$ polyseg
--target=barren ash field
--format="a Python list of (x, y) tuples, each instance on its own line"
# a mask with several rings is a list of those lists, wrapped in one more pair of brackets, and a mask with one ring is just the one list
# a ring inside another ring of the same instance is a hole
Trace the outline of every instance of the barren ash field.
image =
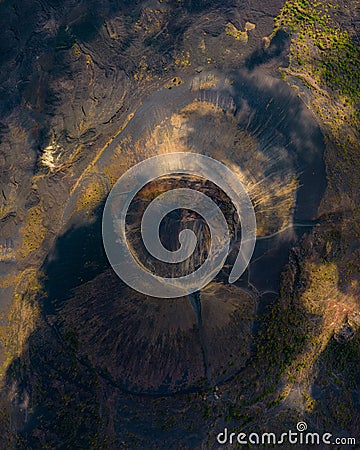
[(355, 449), (360, 448), (360, 52), (359, 40), (360, 6), (359, 1), (260, 0), (154, 0), (129, 2), (117, 0), (0, 0), (0, 449), (149, 449)]

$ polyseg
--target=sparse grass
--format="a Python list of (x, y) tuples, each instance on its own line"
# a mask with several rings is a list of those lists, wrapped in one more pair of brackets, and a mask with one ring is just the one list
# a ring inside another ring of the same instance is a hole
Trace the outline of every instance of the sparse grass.
[(106, 192), (106, 186), (98, 179), (96, 178), (85, 187), (83, 189), (78, 199), (77, 204), (76, 210), (79, 211), (84, 209), (93, 207), (97, 205), (105, 198)]
[(188, 51), (181, 51), (183, 52), (179, 52), (175, 57), (175, 66), (178, 67), (184, 67), (191, 66), (190, 56), (190, 52)]
[(304, 349), (305, 344), (309, 341), (310, 336), (313, 332), (313, 325), (308, 320), (308, 316), (304, 310), (294, 305), (284, 308), (279, 305), (273, 307), (265, 319), (266, 326), (263, 332), (260, 332), (257, 343), (257, 353), (259, 360), (268, 362), (269, 366), (280, 373), (285, 373), (285, 370), (296, 361), (299, 355)]
[(4, 362), (1, 367), (0, 378), (4, 376), (6, 368), (14, 358), (20, 356), (24, 349), (27, 339), (31, 332), (35, 329), (39, 315), (39, 309), (35, 300), (42, 288), (39, 282), (37, 271), (30, 269), (20, 274), (17, 279), (14, 291), (13, 302), (8, 317), (8, 322), (5, 326), (0, 326), (0, 338), (4, 347)]
[(141, 59), (139, 63), (138, 68), (134, 75), (134, 79), (139, 83), (146, 82), (150, 81), (152, 78), (152, 70), (150, 69), (145, 55), (141, 58)]
[(23, 237), (22, 245), (19, 251), (20, 256), (23, 258), (27, 257), (29, 254), (39, 249), (45, 237), (46, 233), (46, 229), (43, 222), (44, 212), (40, 203), (28, 210), (25, 222), (21, 232)]
[(247, 42), (248, 40), (248, 34), (246, 30), (244, 31), (242, 31), (238, 29), (230, 22), (229, 21), (226, 25), (225, 29), (225, 33), (230, 36), (234, 37), (235, 39), (243, 42)]
[(143, 33), (146, 35), (153, 35), (160, 32), (164, 24), (165, 19), (166, 15), (166, 10), (164, 9), (142, 8), (141, 16), (135, 23), (134, 29), (136, 33), (137, 32)]

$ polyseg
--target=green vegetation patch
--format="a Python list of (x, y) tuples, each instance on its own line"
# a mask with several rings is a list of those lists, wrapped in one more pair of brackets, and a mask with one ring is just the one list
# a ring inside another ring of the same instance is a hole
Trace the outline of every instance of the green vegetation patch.
[(275, 20), (275, 31), (281, 28), (295, 36), (296, 40), (292, 40), (292, 66), (301, 66), (303, 71), (313, 78), (315, 82), (328, 87), (339, 92), (340, 95), (345, 97), (344, 101), (349, 104), (353, 104), (359, 100), (360, 84), (360, 47), (354, 43), (351, 35), (345, 30), (341, 30), (334, 20), (337, 14), (337, 6), (328, 3), (313, 2), (306, 0), (288, 0), (285, 4), (279, 15)]

